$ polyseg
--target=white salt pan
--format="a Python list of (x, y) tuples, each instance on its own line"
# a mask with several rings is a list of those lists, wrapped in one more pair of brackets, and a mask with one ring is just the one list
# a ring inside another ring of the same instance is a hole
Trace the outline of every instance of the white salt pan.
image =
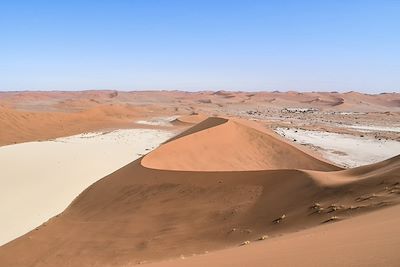
[(324, 158), (344, 167), (354, 167), (378, 162), (400, 154), (400, 142), (389, 140), (379, 140), (371, 138), (354, 136), (347, 134), (340, 134), (334, 133), (287, 128), (277, 128), (275, 132), (291, 140), (296, 140), (296, 142), (305, 145), (309, 145), (315, 148), (321, 153)]

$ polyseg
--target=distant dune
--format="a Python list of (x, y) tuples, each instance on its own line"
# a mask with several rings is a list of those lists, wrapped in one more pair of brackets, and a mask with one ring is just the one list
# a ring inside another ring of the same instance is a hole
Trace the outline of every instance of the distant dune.
[(208, 118), (207, 117), (206, 115), (199, 114), (195, 114), (193, 115), (181, 116), (174, 120), (173, 123), (178, 125), (183, 124), (195, 124), (199, 123), (204, 120)]
[(42, 111), (38, 112), (17, 110), (0, 106), (0, 138), (0, 145), (4, 145), (36, 140), (43, 140), (102, 129), (121, 127), (125, 127), (130, 124), (133, 125), (133, 119), (142, 113), (137, 108), (119, 105), (104, 105), (77, 112), (46, 112)]
[[(314, 157), (305, 150), (301, 150), (250, 123), (222, 118), (211, 118), (201, 122), (167, 142), (151, 153), (127, 165), (92, 185), (79, 195), (63, 213), (34, 230), (0, 248), (0, 266), (129, 266), (140, 263), (212, 252), (209, 256), (193, 257), (193, 266), (231, 266), (237, 256), (239, 264), (247, 255), (252, 266), (269, 265), (262, 253), (264, 244), (266, 248), (277, 245), (270, 264), (290, 266), (303, 258), (299, 253), (293, 252), (296, 257), (291, 257), (290, 250), (305, 251), (305, 248), (315, 249), (314, 259), (305, 261), (308, 266), (336, 266), (331, 262), (325, 263), (335, 255), (339, 265), (362, 264), (365, 256), (361, 251), (375, 253), (366, 242), (369, 232), (379, 226), (383, 231), (371, 234), (381, 243), (391, 236), (391, 241), (385, 244), (386, 250), (379, 247), (369, 263), (396, 266), (399, 258), (391, 246), (399, 246), (398, 214), (397, 209), (389, 215), (383, 210), (373, 218), (361, 216), (350, 220), (353, 216), (399, 203), (400, 165), (400, 156), (375, 164), (348, 170), (344, 170)], [(353, 233), (358, 242), (342, 246), (359, 251), (354, 253), (341, 247), (337, 240), (349, 240), (343, 237), (345, 232), (348, 239)], [(290, 233), (315, 226), (304, 236)], [(328, 240), (322, 253), (318, 240), (325, 236)], [(261, 241), (259, 245), (250, 244), (266, 235), (273, 238)], [(156, 266), (176, 266), (171, 262), (165, 261)], [(246, 247), (215, 251), (249, 243)], [(336, 255), (336, 245), (344, 255)], [(361, 226), (359, 222), (367, 219), (368, 224)], [(189, 265), (192, 259), (186, 259)]]

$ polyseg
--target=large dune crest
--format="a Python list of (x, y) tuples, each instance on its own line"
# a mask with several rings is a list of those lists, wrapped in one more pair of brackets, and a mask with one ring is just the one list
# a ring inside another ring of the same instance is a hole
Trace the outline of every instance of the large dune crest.
[(143, 166), (150, 168), (159, 169), (189, 171), (235, 171), (256, 170), (279, 169), (298, 169), (321, 170), (327, 171), (341, 169), (337, 167), (322, 161), (311, 156), (278, 138), (272, 132), (262, 131), (232, 119), (225, 119), (212, 117), (206, 120), (188, 130), (147, 155), (142, 160)]

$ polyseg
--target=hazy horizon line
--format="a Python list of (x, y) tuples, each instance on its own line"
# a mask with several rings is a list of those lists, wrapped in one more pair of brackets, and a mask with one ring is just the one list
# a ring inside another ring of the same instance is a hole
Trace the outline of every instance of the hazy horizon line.
[(225, 89), (192, 89), (188, 90), (182, 89), (108, 89), (72, 89), (68, 90), (52, 89), (42, 89), (38, 90), (34, 89), (10, 90), (0, 90), (0, 93), (20, 93), (29, 92), (33, 93), (46, 92), (84, 92), (99, 91), (97, 92), (105, 91), (130, 92), (181, 92), (190, 93), (213, 92), (221, 92), (244, 93), (288, 93), (292, 92), (299, 93), (342, 93), (340, 94), (352, 93), (354, 92), (368, 95), (391, 94), (399, 94), (399, 91), (392, 91), (370, 92), (366, 92), (355, 90), (320, 90), (322, 91), (314, 90), (247, 90)]

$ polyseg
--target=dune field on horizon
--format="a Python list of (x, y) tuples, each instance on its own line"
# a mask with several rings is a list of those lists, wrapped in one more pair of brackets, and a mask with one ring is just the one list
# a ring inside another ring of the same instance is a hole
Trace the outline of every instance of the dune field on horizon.
[(234, 92), (223, 91), (213, 92), (154, 91), (132, 92), (108, 91), (82, 91), (75, 92), (0, 92), (0, 165), (0, 197), (3, 220), (0, 235), (0, 266), (14, 267), (29, 266), (132, 266), (140, 264), (163, 267), (174, 266), (397, 266), (400, 259), (396, 249), (400, 246), (400, 123), (400, 93), (369, 95), (360, 93)]

